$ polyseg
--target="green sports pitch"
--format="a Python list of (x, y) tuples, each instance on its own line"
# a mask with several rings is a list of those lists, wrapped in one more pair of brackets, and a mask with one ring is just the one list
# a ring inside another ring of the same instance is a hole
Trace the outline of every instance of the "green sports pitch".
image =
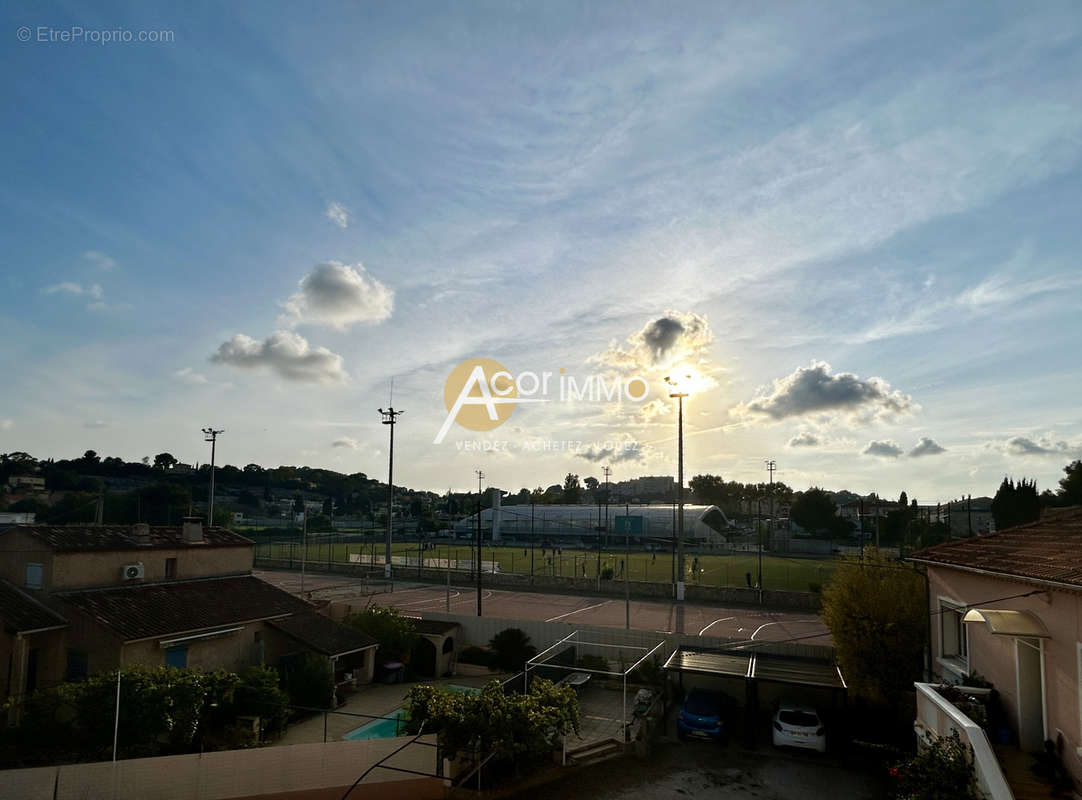
[[(623, 580), (626, 561), (627, 580), (663, 583), (674, 580), (673, 553), (633, 551), (628, 555), (621, 551), (605, 548), (599, 556), (597, 551), (518, 546), (483, 546), (482, 563), (485, 571), (543, 576), (597, 578), (599, 567), (602, 577)], [(314, 539), (307, 544), (307, 559), (302, 559), (302, 545), (297, 542), (264, 542), (257, 546), (257, 557), (285, 560), (300, 568), (302, 560), (314, 563), (356, 563), (383, 566), (384, 544), (377, 540), (346, 542)], [(685, 581), (689, 584), (718, 587), (746, 587), (757, 583), (760, 559), (755, 552), (726, 553), (690, 552), (685, 554)], [(837, 559), (787, 557), (762, 554), (762, 584), (764, 589), (799, 591), (815, 591), (828, 581), (837, 564)], [(400, 575), (403, 568), (417, 568), (421, 558), (425, 569), (469, 569), (475, 560), (474, 549), (468, 544), (435, 542), (422, 549), (415, 543), (396, 543), (392, 549), (392, 559)]]

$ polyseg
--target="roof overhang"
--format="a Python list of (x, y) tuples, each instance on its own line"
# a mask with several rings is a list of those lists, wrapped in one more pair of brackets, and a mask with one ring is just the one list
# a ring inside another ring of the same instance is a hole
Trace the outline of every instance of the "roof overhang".
[(966, 612), (962, 621), (968, 624), (985, 623), (992, 635), (1032, 638), (1051, 638), (1046, 626), (1036, 615), (1028, 611), (972, 608)]

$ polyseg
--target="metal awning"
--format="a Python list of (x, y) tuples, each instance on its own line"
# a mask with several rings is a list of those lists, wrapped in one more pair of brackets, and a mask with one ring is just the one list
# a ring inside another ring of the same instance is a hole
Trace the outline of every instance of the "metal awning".
[(965, 613), (962, 622), (969, 624), (984, 622), (993, 635), (1016, 637), (1051, 638), (1046, 626), (1036, 615), (1028, 611), (973, 608)]
[(713, 651), (679, 648), (666, 661), (664, 668), (672, 671), (724, 677), (734, 677), (762, 681), (838, 689), (848, 689), (839, 668), (833, 661), (797, 656), (780, 655), (739, 650)]
[(699, 674), (745, 678), (750, 676), (752, 659), (751, 653), (703, 651), (679, 648), (668, 658), (663, 669)]

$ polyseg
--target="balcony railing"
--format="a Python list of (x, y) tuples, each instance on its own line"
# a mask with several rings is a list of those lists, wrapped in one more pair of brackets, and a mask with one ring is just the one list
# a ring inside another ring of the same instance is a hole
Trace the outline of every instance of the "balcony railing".
[[(979, 790), (987, 800), (1014, 800), (1014, 796), (1007, 782), (991, 745), (983, 729), (938, 692), (933, 684), (915, 683), (917, 703), (917, 718), (913, 724), (919, 741), (923, 741), (928, 733), (936, 737), (947, 736), (956, 731), (961, 739), (972, 748), (975, 769)], [(974, 693), (982, 692), (973, 688)]]

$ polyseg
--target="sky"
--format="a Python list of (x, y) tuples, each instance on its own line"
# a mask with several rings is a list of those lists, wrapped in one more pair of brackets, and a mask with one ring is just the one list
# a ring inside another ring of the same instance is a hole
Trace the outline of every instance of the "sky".
[[(991, 494), (1005, 474), (1054, 488), (1064, 465), (1082, 455), (1082, 224), (1082, 12), (1076, 2), (1019, 3), (949, 3), (193, 3), (6, 3), (0, 11), (5, 124), (0, 127), (0, 336), (0, 451), (69, 458), (89, 449), (134, 460), (166, 451), (189, 463), (210, 458), (200, 428), (219, 427), (218, 463), (317, 466), (385, 478), (389, 435), (377, 408), (404, 409), (395, 428), (395, 483), (440, 491), (476, 487), (475, 469), (504, 490), (556, 483), (567, 473), (616, 479), (675, 473), (677, 411), (664, 377), (684, 383), (685, 476), (711, 472), (737, 481), (764, 481), (769, 458), (786, 484), (907, 495), (922, 502)], [(435, 444), (458, 386), (448, 376), (471, 358), (504, 366), (524, 399), (523, 372), (640, 382), (645, 398), (505, 403), (501, 425), (476, 432), (453, 422)]]

